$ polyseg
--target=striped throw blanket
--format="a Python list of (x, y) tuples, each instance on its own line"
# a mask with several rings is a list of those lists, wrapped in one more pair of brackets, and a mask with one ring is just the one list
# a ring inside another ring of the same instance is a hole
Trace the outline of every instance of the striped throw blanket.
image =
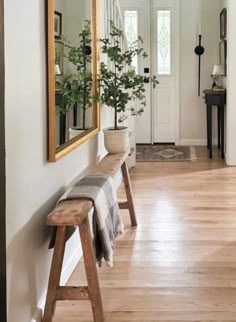
[(92, 200), (94, 205), (93, 222), (93, 230), (94, 246), (96, 258), (100, 266), (104, 257), (107, 264), (111, 267), (113, 266), (113, 258), (114, 242), (117, 235), (123, 233), (123, 224), (120, 215), (116, 192), (114, 188), (114, 183), (112, 178), (107, 175), (99, 173), (86, 175), (81, 179), (60, 198), (59, 202), (66, 200), (79, 199), (88, 199)]

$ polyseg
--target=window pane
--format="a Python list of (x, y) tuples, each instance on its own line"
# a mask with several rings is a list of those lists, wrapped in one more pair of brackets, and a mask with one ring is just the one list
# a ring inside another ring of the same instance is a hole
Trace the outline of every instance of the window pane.
[[(136, 11), (125, 11), (124, 16), (125, 27), (125, 31), (127, 39), (128, 45), (129, 47), (132, 46), (133, 42), (137, 40), (138, 36), (138, 12)], [(134, 57), (132, 63), (136, 70), (137, 71), (138, 66), (138, 62), (137, 57)]]
[(171, 11), (169, 10), (161, 10), (157, 11), (157, 46), (157, 58), (158, 74), (167, 75), (171, 74), (171, 43), (170, 39), (171, 31)]

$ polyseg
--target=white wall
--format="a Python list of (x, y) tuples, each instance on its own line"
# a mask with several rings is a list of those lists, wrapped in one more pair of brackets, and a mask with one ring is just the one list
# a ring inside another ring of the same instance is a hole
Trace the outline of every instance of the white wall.
[(63, 0), (55, 0), (55, 11), (57, 11), (61, 13), (62, 15), (62, 35), (65, 35), (66, 34), (66, 30), (67, 24), (65, 23), (66, 17), (66, 11), (67, 3)]
[(226, 164), (230, 166), (236, 166), (236, 150), (235, 146), (236, 128), (236, 108), (235, 110), (236, 102), (235, 92), (236, 74), (236, 63), (235, 59), (236, 55), (236, 41), (235, 37), (236, 23), (236, 0), (221, 0), (219, 13), (223, 8), (227, 8), (227, 77), (224, 77), (223, 81), (224, 85), (227, 89), (227, 95), (226, 118), (225, 126), (226, 128)]
[(228, 60), (227, 58), (228, 63), (227, 70), (227, 96), (226, 119), (226, 125), (227, 123), (226, 132), (226, 161), (227, 165), (231, 165), (236, 166), (236, 150), (235, 146), (236, 130), (236, 98), (235, 94), (236, 74), (236, 63), (235, 59), (236, 55), (236, 41), (235, 37), (236, 23), (236, 0), (228, 0), (226, 4), (228, 8), (228, 19), (227, 42), (227, 54)]
[[(180, 143), (193, 144), (206, 144), (206, 109), (202, 93), (203, 89), (211, 88), (212, 80), (210, 76), (212, 72), (214, 64), (218, 63), (219, 57), (219, 51), (218, 47), (219, 41), (219, 22), (220, 0), (205, 0), (201, 1), (202, 8), (201, 12), (202, 36), (202, 44), (205, 50), (201, 58), (201, 94), (199, 98), (198, 93), (198, 56), (194, 53), (194, 49), (198, 43), (197, 27), (198, 23), (198, 13), (196, 4), (196, 0), (181, 0), (180, 5), (180, 88)], [(213, 125), (216, 129), (216, 121), (214, 117)], [(216, 132), (214, 129), (214, 137), (216, 137)]]
[[(104, 154), (103, 138), (101, 133), (57, 162), (51, 164), (47, 162), (47, 115), (46, 92), (46, 65), (44, 0), (6, 0), (5, 5), (5, 46), (6, 68), (6, 153), (7, 167), (6, 171), (7, 181), (7, 252), (8, 292), (8, 322), (29, 322), (44, 294), (48, 280), (52, 251), (47, 250), (50, 233), (45, 224), (46, 217), (65, 188), (71, 181)], [(66, 263), (79, 245), (77, 233), (68, 243), (66, 253)], [(111, 125), (110, 114), (105, 108), (102, 113), (102, 126)]]
[[(227, 8), (228, 6), (228, 0), (221, 0), (221, 5), (220, 12), (223, 8)], [(226, 89), (227, 87), (227, 76), (223, 76), (222, 79), (222, 84)]]
[(66, 23), (67, 29), (65, 34), (68, 41), (70, 41), (72, 45), (78, 45), (79, 41), (78, 34), (82, 32), (84, 20), (88, 19), (86, 10), (87, 11), (85, 7), (85, 2), (82, 0), (69, 0), (71, 1), (67, 3), (66, 12)]

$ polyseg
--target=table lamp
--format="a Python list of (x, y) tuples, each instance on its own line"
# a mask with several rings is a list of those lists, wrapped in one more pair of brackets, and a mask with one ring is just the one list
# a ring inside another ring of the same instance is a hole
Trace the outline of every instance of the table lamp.
[(212, 89), (221, 88), (221, 77), (223, 74), (223, 70), (221, 65), (219, 64), (215, 64), (213, 68), (213, 71), (211, 76), (213, 80)]
[(61, 74), (61, 72), (59, 64), (55, 64), (55, 70), (54, 68), (55, 74), (56, 76), (60, 76)]

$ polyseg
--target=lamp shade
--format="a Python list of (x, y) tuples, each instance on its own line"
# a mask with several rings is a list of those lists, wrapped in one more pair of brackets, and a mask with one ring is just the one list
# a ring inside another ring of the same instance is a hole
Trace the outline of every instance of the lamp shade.
[(221, 65), (219, 64), (215, 64), (213, 68), (212, 76), (213, 75), (223, 75), (223, 70)]
[(61, 75), (61, 73), (60, 66), (57, 64), (55, 64), (55, 74), (56, 76)]

